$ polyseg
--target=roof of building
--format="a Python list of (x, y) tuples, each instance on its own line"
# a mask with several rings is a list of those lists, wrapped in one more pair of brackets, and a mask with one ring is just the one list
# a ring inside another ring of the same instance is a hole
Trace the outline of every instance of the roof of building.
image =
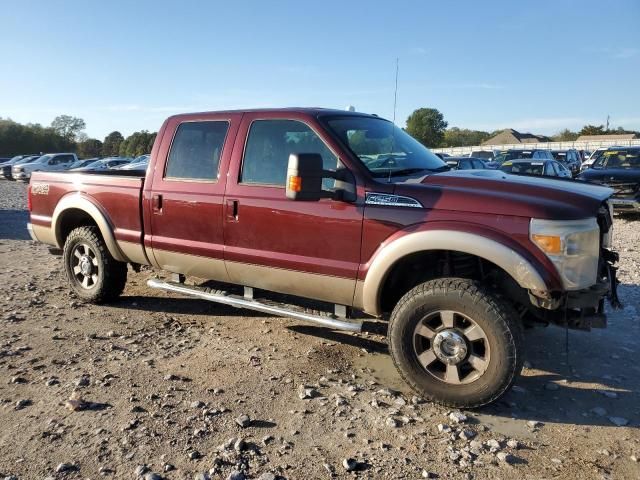
[(637, 139), (639, 135), (632, 133), (626, 134), (615, 134), (593, 135), (582, 135), (578, 137), (576, 141), (591, 141), (614, 140), (628, 140)]
[(549, 137), (527, 133), (522, 133), (512, 129), (505, 129), (493, 137), (490, 138), (483, 142), (482, 145), (501, 145), (516, 144), (537, 143), (550, 141)]

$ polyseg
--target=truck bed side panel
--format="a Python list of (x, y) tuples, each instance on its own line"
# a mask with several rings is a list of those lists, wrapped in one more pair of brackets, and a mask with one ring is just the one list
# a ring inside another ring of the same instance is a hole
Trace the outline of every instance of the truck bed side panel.
[[(76, 196), (88, 200), (98, 208), (107, 221), (116, 240), (125, 257), (129, 257), (129, 253), (135, 257), (126, 259), (140, 263), (147, 263), (142, 246), (142, 238), (143, 234), (140, 210), (140, 202), (143, 178), (137, 177), (126, 177), (73, 173), (52, 173), (36, 172), (31, 180), (32, 198), (31, 222), (39, 239), (46, 241), (37, 234), (44, 229), (51, 229), (49, 236), (55, 235), (53, 222), (60, 220), (55, 218), (57, 205), (64, 199), (71, 204), (75, 203), (68, 196)], [(57, 247), (63, 247), (58, 242), (61, 238), (56, 238)]]

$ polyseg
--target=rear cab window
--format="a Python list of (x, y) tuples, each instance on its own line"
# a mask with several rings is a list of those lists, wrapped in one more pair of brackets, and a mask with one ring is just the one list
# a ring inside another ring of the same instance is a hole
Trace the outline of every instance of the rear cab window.
[(229, 127), (229, 121), (215, 121), (191, 121), (181, 123), (176, 130), (167, 160), (164, 176), (165, 180), (184, 180), (214, 182), (218, 180), (220, 159)]

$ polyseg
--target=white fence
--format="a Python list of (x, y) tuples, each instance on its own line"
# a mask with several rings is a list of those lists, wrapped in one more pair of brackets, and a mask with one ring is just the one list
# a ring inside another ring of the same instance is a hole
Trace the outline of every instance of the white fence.
[(632, 140), (610, 140), (588, 141), (528, 143), (522, 144), (488, 145), (460, 147), (453, 147), (430, 149), (434, 152), (445, 153), (455, 156), (464, 156), (468, 155), (473, 151), (486, 151), (516, 149), (534, 149), (557, 150), (575, 149), (580, 150), (586, 150), (591, 152), (600, 147), (625, 146), (640, 146), (640, 139), (634, 139)]

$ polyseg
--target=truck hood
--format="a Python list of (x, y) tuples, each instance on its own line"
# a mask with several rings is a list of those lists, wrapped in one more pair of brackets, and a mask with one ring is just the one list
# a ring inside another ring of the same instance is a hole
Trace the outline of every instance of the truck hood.
[(572, 220), (596, 216), (602, 203), (613, 194), (613, 190), (609, 188), (568, 179), (553, 179), (541, 177), (517, 176), (494, 170), (468, 170), (464, 171), (453, 171), (435, 174), (396, 185), (394, 194), (412, 197), (418, 200), (427, 208), (450, 210), (477, 213), (547, 219)]

